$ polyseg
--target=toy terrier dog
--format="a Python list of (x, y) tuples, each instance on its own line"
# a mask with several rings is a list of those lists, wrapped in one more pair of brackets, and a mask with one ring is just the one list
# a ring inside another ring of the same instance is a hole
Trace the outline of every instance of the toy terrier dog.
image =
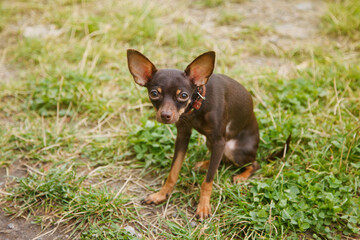
[(136, 83), (147, 88), (149, 97), (156, 110), (156, 120), (165, 124), (175, 123), (177, 128), (177, 135), (175, 143), (175, 151), (169, 176), (159, 192), (147, 196), (142, 203), (149, 204), (158, 204), (165, 201), (172, 191), (177, 180), (187, 149), (191, 134), (193, 128), (206, 137), (206, 144), (211, 153), (210, 161), (198, 162), (195, 167), (199, 169), (207, 169), (207, 175), (201, 186), (199, 203), (195, 215), (202, 220), (210, 216), (211, 212), (210, 200), (214, 177), (221, 161), (229, 161), (237, 167), (246, 169), (241, 173), (233, 177), (234, 182), (238, 183), (247, 179), (260, 167), (256, 160), (256, 153), (259, 142), (259, 135), (258, 124), (253, 109), (253, 103), (251, 95), (240, 83), (222, 74), (213, 74), (215, 59), (215, 52), (211, 51), (204, 53), (191, 62), (184, 71), (172, 69), (162, 69), (158, 70), (150, 60), (138, 51), (130, 49), (127, 52), (128, 67)]

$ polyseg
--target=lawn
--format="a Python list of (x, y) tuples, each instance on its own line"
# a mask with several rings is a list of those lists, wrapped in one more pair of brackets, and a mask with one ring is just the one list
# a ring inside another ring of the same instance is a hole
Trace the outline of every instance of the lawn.
[[(282, 0), (271, 2), (256, 0), (197, 0), (193, 1), (95, 0), (5, 0), (0, 3), (0, 197), (1, 217), (21, 217), (40, 226), (45, 239), (52, 239), (53, 232), (69, 239), (353, 239), (360, 239), (360, 4), (359, 0), (294, 2)], [(158, 68), (173, 68), (184, 69), (195, 57), (208, 50), (214, 50), (217, 54), (215, 72), (225, 74), (242, 83), (253, 95), (261, 139), (257, 157), (262, 167), (249, 181), (235, 186), (231, 181), (232, 177), (239, 170), (226, 165), (221, 165), (215, 179), (211, 201), (213, 216), (200, 223), (194, 216), (202, 182), (206, 174), (192, 170), (195, 163), (209, 159), (204, 137), (194, 131), (186, 158), (174, 191), (168, 201), (158, 206), (143, 206), (139, 203), (146, 195), (159, 190), (170, 168), (176, 131), (175, 126), (158, 124), (146, 90), (136, 85), (128, 71), (125, 50), (129, 48), (137, 49), (150, 58)], [(289, 153), (283, 158), (269, 163), (263, 160), (271, 153), (281, 148), (290, 132), (292, 137)], [(0, 238), (8, 236), (0, 230)]]

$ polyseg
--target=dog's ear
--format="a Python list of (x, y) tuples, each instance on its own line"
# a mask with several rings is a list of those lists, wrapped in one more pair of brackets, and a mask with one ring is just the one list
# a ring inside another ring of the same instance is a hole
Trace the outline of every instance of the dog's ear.
[(185, 73), (193, 83), (194, 85), (199, 86), (205, 85), (213, 72), (214, 67), (215, 63), (215, 52), (213, 51), (209, 51), (197, 57), (193, 62), (188, 65), (185, 71)]
[(149, 81), (153, 75), (157, 70), (153, 63), (145, 56), (139, 52), (135, 50), (131, 49), (128, 49), (127, 52), (128, 68), (133, 77), (135, 82), (140, 85), (145, 86)]

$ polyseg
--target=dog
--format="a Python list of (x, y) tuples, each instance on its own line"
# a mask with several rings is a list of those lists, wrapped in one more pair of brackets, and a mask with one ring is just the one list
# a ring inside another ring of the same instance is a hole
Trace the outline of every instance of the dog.
[(147, 196), (141, 203), (148, 204), (159, 204), (167, 199), (175, 186), (187, 149), (191, 134), (193, 128), (206, 137), (206, 144), (211, 153), (210, 161), (198, 162), (194, 168), (201, 169), (207, 169), (207, 175), (201, 186), (200, 197), (195, 216), (201, 220), (211, 217), (211, 210), (210, 199), (212, 191), (214, 177), (221, 161), (227, 161), (240, 168), (246, 168), (243, 172), (233, 177), (234, 183), (239, 183), (249, 178), (260, 166), (255, 159), (259, 143), (259, 133), (258, 124), (253, 109), (252, 95), (238, 82), (223, 74), (213, 74), (215, 62), (215, 52), (211, 51), (204, 53), (191, 62), (184, 71), (173, 69), (157, 69), (149, 59), (141, 53), (132, 49), (127, 49), (127, 58), (129, 70), (136, 84), (147, 88), (149, 98), (155, 109), (157, 121), (166, 124), (176, 123), (177, 135), (175, 143), (175, 151), (169, 175), (165, 183), (159, 192)]

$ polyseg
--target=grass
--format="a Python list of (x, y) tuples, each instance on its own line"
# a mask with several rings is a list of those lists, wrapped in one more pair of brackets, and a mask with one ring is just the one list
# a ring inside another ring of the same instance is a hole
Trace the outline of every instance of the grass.
[[(82, 237), (86, 237), (100, 225), (110, 226), (120, 224), (124, 221), (123, 215), (131, 216), (130, 208), (125, 206), (128, 201), (121, 193), (115, 195), (109, 192), (108, 188), (101, 188), (83, 187), (82, 184), (86, 177), (79, 177), (70, 165), (70, 168), (64, 165), (59, 168), (53, 168), (47, 174), (31, 173), (27, 178), (19, 179), (17, 187), (14, 188), (10, 198), (14, 202), (7, 209), (10, 214), (22, 215), (28, 212), (35, 215), (41, 210), (47, 217), (39, 218), (39, 221), (43, 224), (51, 223), (57, 226), (61, 224), (69, 226), (65, 231), (70, 230), (69, 238), (77, 234), (82, 229), (90, 229), (81, 233)], [(61, 218), (55, 218), (50, 216), (57, 216)], [(126, 235), (124, 230), (121, 232)]]
[[(22, 166), (26, 173), (19, 177), (8, 178), (4, 187), (0, 191), (0, 204), (10, 215), (32, 218), (46, 231), (51, 226), (76, 238), (85, 239), (159, 238), (210, 239), (358, 239), (360, 222), (359, 204), (360, 164), (360, 100), (359, 5), (357, 0), (328, 1), (328, 9), (321, 20), (321, 28), (317, 36), (321, 40), (284, 49), (262, 40), (277, 33), (267, 26), (248, 25), (233, 33), (232, 29), (246, 17), (235, 14), (235, 7), (240, 7), (243, 1), (196, 1), (190, 4), (180, 1), (159, 6), (146, 1), (71, 1), (57, 0), (45, 5), (43, 1), (3, 1), (0, 5), (0, 65), (10, 73), (6, 79), (0, 79), (0, 166), (7, 169), (12, 176), (13, 166)], [(242, 185), (233, 185), (230, 177), (239, 170), (226, 165), (221, 165), (216, 177), (211, 201), (214, 215), (208, 221), (196, 222), (194, 215), (204, 174), (191, 170), (195, 163), (209, 158), (203, 136), (193, 132), (188, 153), (175, 190), (168, 202), (155, 207), (139, 206), (140, 199), (159, 189), (167, 174), (171, 161), (176, 130), (174, 126), (167, 126), (156, 123), (145, 89), (136, 86), (128, 72), (125, 53), (127, 48), (134, 48), (143, 52), (159, 67), (184, 68), (196, 56), (210, 48), (218, 52), (216, 71), (237, 78), (254, 95), (255, 111), (260, 127), (261, 139), (258, 155), (262, 168), (252, 179)], [(291, 62), (294, 67), (289, 74), (279, 74), (276, 68), (263, 67), (248, 69), (238, 62), (247, 56), (276, 59)], [(54, 26), (62, 32), (59, 36), (25, 37), (23, 33), (26, 26)], [(293, 137), (290, 151), (286, 158), (269, 163), (262, 161), (269, 153), (280, 148), (291, 132)], [(228, 29), (221, 38), (208, 30), (202, 16), (203, 10), (219, 17), (211, 20), (215, 29)], [(133, 235), (125, 229), (132, 226), (138, 234)]]
[(329, 4), (329, 11), (323, 18), (328, 24), (325, 25), (325, 29), (328, 33), (336, 36), (340, 36), (347, 37), (353, 40), (358, 41), (360, 40), (359, 32), (360, 24), (360, 3), (357, 1), (346, 0), (344, 1), (334, 1)]
[(243, 18), (240, 14), (229, 10), (223, 10), (220, 15), (220, 16), (217, 21), (218, 24), (221, 25), (225, 25), (238, 24)]

